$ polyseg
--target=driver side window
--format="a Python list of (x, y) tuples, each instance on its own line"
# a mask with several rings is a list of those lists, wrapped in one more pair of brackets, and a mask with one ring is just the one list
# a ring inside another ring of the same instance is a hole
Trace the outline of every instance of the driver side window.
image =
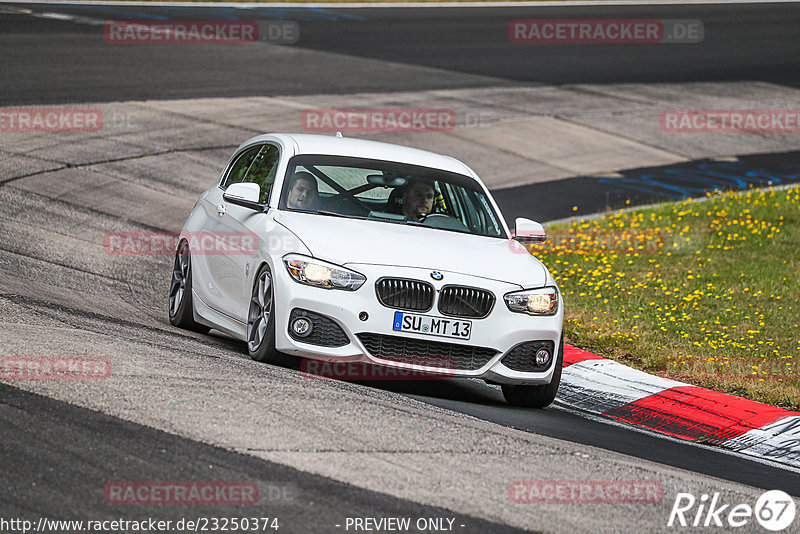
[(267, 203), (272, 185), (274, 184), (279, 158), (279, 151), (277, 147), (273, 145), (268, 144), (263, 146), (260, 151), (254, 159), (245, 177), (244, 182), (259, 184), (261, 192), (259, 202), (263, 204)]
[(229, 171), (222, 185), (221, 186), (223, 190), (227, 189), (231, 184), (239, 183), (243, 181), (246, 174), (254, 160), (261, 150), (263, 145), (258, 145), (245, 150), (237, 158), (231, 166)]

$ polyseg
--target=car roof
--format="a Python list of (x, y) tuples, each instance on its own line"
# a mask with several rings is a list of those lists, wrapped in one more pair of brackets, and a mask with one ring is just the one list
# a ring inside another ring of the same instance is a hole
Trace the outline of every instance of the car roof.
[(293, 146), (295, 155), (305, 154), (338, 155), (406, 163), (444, 170), (479, 179), (466, 165), (455, 158), (423, 150), (382, 142), (331, 135), (274, 133), (256, 137), (248, 140), (245, 144), (278, 138), (287, 146)]

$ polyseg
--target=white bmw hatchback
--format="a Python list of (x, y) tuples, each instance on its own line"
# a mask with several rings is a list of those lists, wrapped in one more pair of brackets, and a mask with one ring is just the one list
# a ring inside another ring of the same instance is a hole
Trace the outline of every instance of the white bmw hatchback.
[(202, 195), (183, 228), (176, 254), (169, 297), (170, 322), (176, 326), (205, 332), (212, 327), (246, 342), (250, 357), (261, 362), (275, 361), (285, 354), (318, 360), (367, 363), (452, 377), (470, 377), (501, 385), (506, 400), (513, 405), (544, 407), (553, 401), (560, 381), (563, 352), (563, 299), (551, 274), (521, 243), (540, 242), (546, 238), (541, 224), (520, 218), (512, 235), (487, 188), (470, 168), (454, 158), (400, 146), (337, 136), (272, 134), (250, 138), (236, 150), (216, 183)]

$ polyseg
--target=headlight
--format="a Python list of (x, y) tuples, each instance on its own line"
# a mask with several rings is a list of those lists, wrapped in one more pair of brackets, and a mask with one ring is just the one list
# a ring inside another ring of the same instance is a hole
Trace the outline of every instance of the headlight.
[(558, 290), (554, 287), (545, 287), (543, 288), (528, 290), (506, 294), (504, 298), (507, 306), (512, 312), (525, 313), (532, 315), (554, 315), (558, 309)]
[(366, 277), (356, 272), (337, 265), (295, 254), (289, 254), (282, 259), (291, 277), (299, 283), (329, 289), (341, 289), (355, 291), (366, 281)]

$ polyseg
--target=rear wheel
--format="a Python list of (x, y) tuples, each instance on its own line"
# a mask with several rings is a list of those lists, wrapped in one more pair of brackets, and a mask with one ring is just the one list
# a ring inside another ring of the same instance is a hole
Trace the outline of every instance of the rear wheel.
[(261, 362), (277, 363), (283, 360), (283, 356), (275, 347), (274, 293), (271, 272), (268, 266), (264, 265), (259, 271), (256, 277), (253, 289), (248, 313), (247, 336), (248, 353), (252, 359)]
[(169, 318), (171, 325), (205, 334), (211, 329), (196, 322), (193, 315), (192, 288), (191, 258), (188, 244), (185, 240), (180, 242), (177, 249), (173, 268), (169, 297)]
[(515, 406), (535, 408), (544, 408), (550, 405), (556, 397), (561, 378), (563, 361), (563, 336), (562, 336), (559, 347), (558, 355), (556, 359), (554, 372), (550, 383), (541, 385), (502, 385), (502, 390), (504, 397), (508, 403)]

